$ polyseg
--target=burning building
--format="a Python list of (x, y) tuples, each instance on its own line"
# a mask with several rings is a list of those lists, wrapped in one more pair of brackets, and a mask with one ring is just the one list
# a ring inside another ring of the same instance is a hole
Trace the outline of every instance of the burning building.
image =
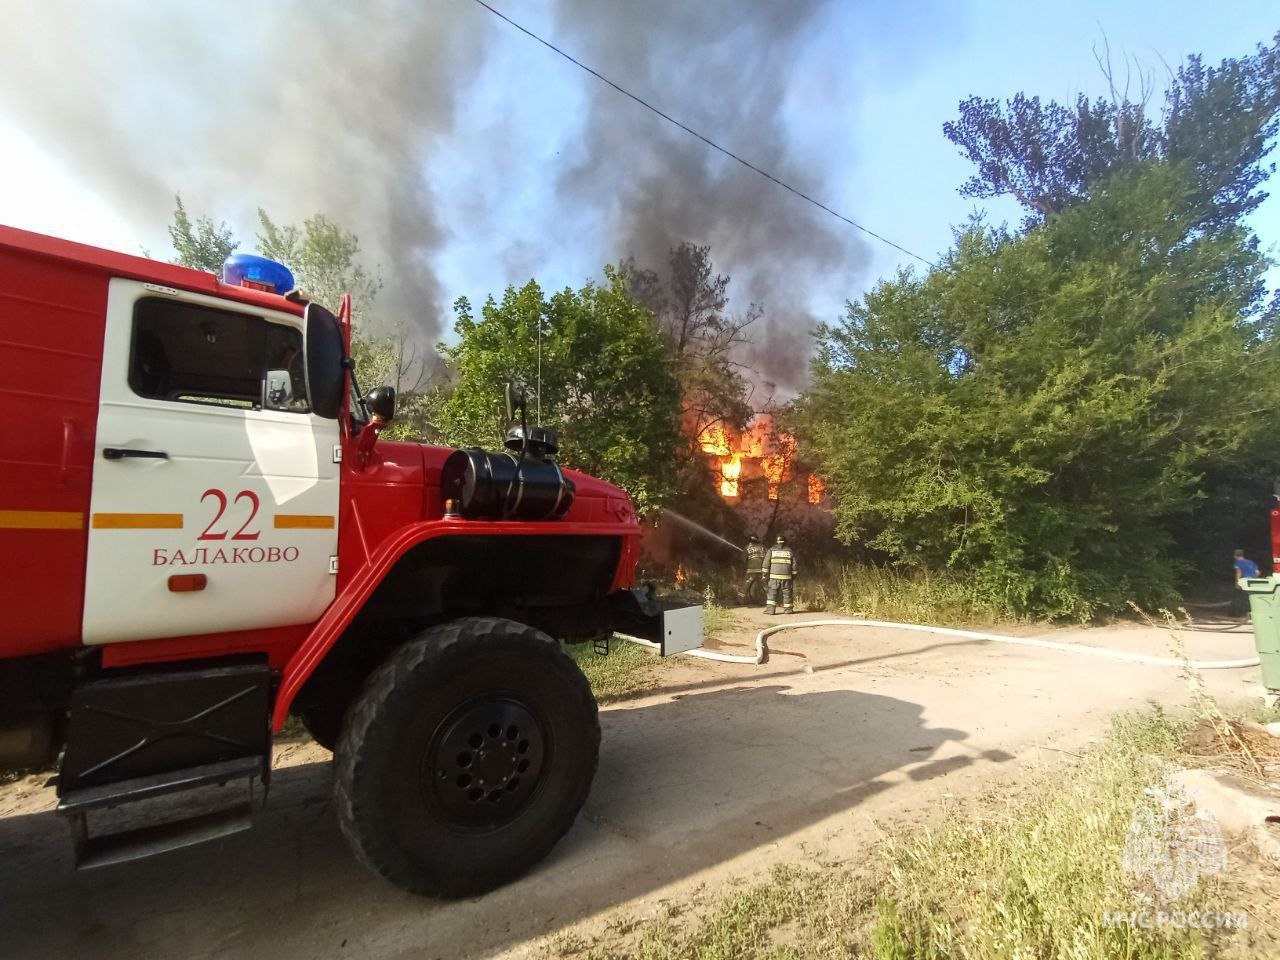
[(719, 495), (728, 503), (736, 505), (757, 496), (776, 502), (783, 496), (783, 490), (795, 480), (805, 478), (804, 495), (809, 504), (822, 504), (826, 490), (821, 479), (795, 462), (795, 438), (774, 428), (771, 414), (760, 414), (741, 432), (728, 430), (719, 423), (702, 430), (697, 439), (712, 468), (712, 473)]
[(642, 567), (659, 577), (673, 577), (678, 586), (699, 585), (702, 574), (731, 562), (739, 570), (745, 557), (734, 550), (749, 533), (768, 538), (781, 533), (804, 550), (821, 550), (833, 543), (834, 517), (822, 480), (797, 459), (795, 438), (775, 428), (771, 415), (761, 413), (741, 432), (716, 423), (699, 430), (686, 422), (686, 435), (697, 443), (708, 467), (708, 481), (727, 510), (694, 510), (692, 519), (667, 508), (660, 523), (648, 529), (642, 547)]

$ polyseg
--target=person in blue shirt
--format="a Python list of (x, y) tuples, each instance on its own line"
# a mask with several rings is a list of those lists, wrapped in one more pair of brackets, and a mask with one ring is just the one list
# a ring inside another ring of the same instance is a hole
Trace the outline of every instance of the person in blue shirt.
[(1247, 615), (1249, 611), (1247, 595), (1241, 590), (1243, 580), (1258, 577), (1259, 573), (1257, 565), (1246, 557), (1243, 550), (1238, 549), (1234, 551), (1234, 573), (1237, 592), (1233, 599), (1232, 612), (1238, 615)]

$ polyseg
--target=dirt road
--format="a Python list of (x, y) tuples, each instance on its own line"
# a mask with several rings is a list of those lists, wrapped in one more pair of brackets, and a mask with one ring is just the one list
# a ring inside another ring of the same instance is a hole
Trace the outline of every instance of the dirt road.
[[(748, 876), (780, 860), (857, 858), (879, 822), (935, 815), (946, 794), (972, 795), (993, 779), (1016, 777), (1019, 762), (1075, 748), (1103, 730), (1112, 712), (1153, 699), (1184, 704), (1187, 690), (1175, 671), (1034, 649), (861, 629), (827, 628), (778, 636), (769, 665), (754, 667), (691, 661), (667, 672), (662, 692), (607, 708), (600, 771), (582, 818), (549, 859), (522, 881), (482, 898), (445, 904), (408, 896), (369, 875), (350, 858), (333, 816), (329, 754), (311, 743), (283, 745), (268, 804), (253, 832), (133, 865), (76, 875), (71, 869), (65, 825), (51, 811), (55, 798), (34, 779), (0, 788), (0, 926), (5, 957), (91, 956), (119, 960), (132, 957), (415, 958), (537, 954), (555, 932), (621, 906), (641, 914), (735, 876)], [(1167, 655), (1171, 643), (1164, 630), (1121, 626), (1054, 632), (1054, 639)], [(1254, 649), (1248, 628), (1221, 624), (1185, 634), (1188, 653), (1197, 658), (1245, 657)], [(1225, 701), (1244, 697), (1257, 682), (1257, 668), (1205, 675)], [(746, 646), (757, 621), (751, 613), (731, 639)]]

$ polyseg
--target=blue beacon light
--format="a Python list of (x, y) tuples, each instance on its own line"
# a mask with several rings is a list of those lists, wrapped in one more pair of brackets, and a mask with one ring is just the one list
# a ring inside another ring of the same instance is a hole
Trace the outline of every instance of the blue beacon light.
[(291, 271), (282, 264), (264, 257), (248, 254), (234, 253), (224, 261), (221, 278), (223, 283), (284, 295), (295, 288), (295, 281)]

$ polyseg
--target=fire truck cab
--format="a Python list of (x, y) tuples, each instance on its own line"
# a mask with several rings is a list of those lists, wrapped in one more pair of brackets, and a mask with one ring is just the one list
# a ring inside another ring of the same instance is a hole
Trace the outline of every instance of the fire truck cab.
[[(617, 487), (557, 465), (554, 435), (526, 424), (513, 428), (504, 451), (452, 450), (378, 438), (394, 414), (394, 391), (381, 387), (359, 396), (349, 355), (349, 300), (336, 315), (294, 291), (287, 269), (256, 258), (231, 258), (221, 277), (0, 226), (0, 359), (6, 405), (0, 475), (0, 764), (38, 767), (56, 762), (59, 809), (71, 825), (79, 866), (103, 866), (226, 835), (250, 824), (255, 787), (271, 780), (271, 736), (293, 712), (335, 756), (336, 810), (357, 856), (381, 875), (415, 892), (454, 896), (486, 890), (526, 871), (567, 831), (587, 795), (596, 765), (600, 729), (590, 688), (560, 643), (608, 636), (615, 629), (661, 642), (671, 630), (651, 596), (632, 589), (640, 530), (633, 504)], [(211, 802), (176, 822), (156, 812), (170, 793)]]

